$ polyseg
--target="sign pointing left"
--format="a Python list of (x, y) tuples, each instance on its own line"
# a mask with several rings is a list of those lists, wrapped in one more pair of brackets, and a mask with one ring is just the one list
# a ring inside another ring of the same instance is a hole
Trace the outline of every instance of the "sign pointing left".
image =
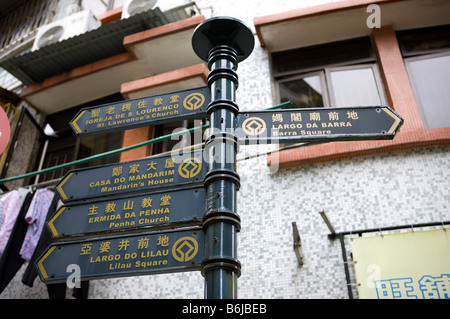
[(158, 95), (128, 100), (97, 106), (82, 109), (74, 118), (70, 123), (73, 130), (79, 137), (108, 133), (151, 125), (173, 122), (206, 116), (206, 107), (210, 101), (210, 92), (209, 87), (205, 86), (186, 90), (176, 91)]
[(67, 236), (77, 236), (90, 235), (96, 233), (106, 233), (116, 231), (130, 231), (138, 228), (157, 229), (184, 225), (201, 221), (205, 211), (205, 191), (203, 187), (196, 188), (171, 191), (154, 192), (137, 195), (128, 194), (122, 197), (115, 197), (102, 201), (94, 201), (70, 206), (62, 205), (50, 219), (47, 223), (49, 230), (54, 238), (59, 238)]
[(70, 242), (62, 242), (51, 244), (39, 258), (36, 264), (41, 280), (45, 283), (65, 282), (72, 273), (68, 271), (68, 266), (78, 266), (80, 279), (95, 279), (180, 272), (200, 270), (202, 261), (204, 257), (204, 232), (200, 229), (180, 231), (168, 233), (143, 233), (110, 237), (106, 237)]
[(66, 202), (84, 199), (89, 199), (113, 195), (150, 190), (160, 189), (177, 186), (187, 185), (191, 185), (202, 182), (206, 174), (206, 166), (203, 160), (203, 150), (197, 150), (192, 152), (188, 152), (178, 156), (167, 155), (163, 156), (151, 157), (133, 161), (111, 164), (89, 168), (78, 169), (69, 171), (56, 186), (56, 190), (60, 196), (62, 201)]

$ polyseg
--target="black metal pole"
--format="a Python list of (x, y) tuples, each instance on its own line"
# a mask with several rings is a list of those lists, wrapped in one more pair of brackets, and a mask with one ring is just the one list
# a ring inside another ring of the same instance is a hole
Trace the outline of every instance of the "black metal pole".
[(205, 298), (216, 299), (228, 299), (237, 298), (237, 279), (240, 275), (241, 265), (237, 258), (237, 233), (240, 229), (240, 218), (236, 212), (236, 196), (240, 183), (236, 168), (237, 139), (234, 133), (235, 123), (239, 108), (235, 101), (235, 93), (238, 87), (238, 78), (236, 71), (239, 63), (249, 56), (254, 46), (254, 38), (250, 29), (237, 19), (225, 17), (217, 17), (205, 21), (197, 27), (193, 34), (192, 43), (195, 53), (203, 60), (208, 63), (209, 73), (208, 82), (211, 92), (211, 100), (207, 110), (210, 127), (210, 132), (205, 143), (205, 158), (209, 165), (205, 180), (205, 185), (207, 197), (206, 204), (206, 212), (203, 219), (205, 235), (205, 258), (202, 263), (202, 273), (205, 278)]
[(341, 246), (342, 256), (344, 264), (344, 268), (347, 285), (347, 289), (349, 297), (349, 299), (353, 299), (353, 295), (351, 283), (349, 270), (347, 256), (344, 239), (344, 234), (340, 233), (339, 236)]

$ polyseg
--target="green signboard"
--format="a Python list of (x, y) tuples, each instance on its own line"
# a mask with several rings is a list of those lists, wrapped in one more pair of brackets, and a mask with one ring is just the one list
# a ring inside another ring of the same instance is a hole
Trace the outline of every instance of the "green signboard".
[(187, 152), (182, 155), (170, 155), (151, 157), (133, 161), (111, 164), (89, 168), (78, 169), (69, 171), (56, 186), (56, 190), (59, 194), (63, 202), (73, 201), (83, 199), (98, 198), (113, 195), (159, 189), (177, 186), (190, 185), (203, 182), (204, 177), (206, 173), (206, 166), (203, 160), (203, 150), (197, 150), (192, 152)]
[(133, 99), (97, 106), (82, 109), (74, 118), (70, 123), (73, 130), (80, 137), (113, 132), (151, 125), (155, 125), (195, 118), (202, 118), (206, 116), (206, 108), (210, 101), (210, 89), (206, 86), (181, 91), (177, 91), (148, 97)]
[(200, 223), (205, 211), (205, 190), (202, 186), (198, 188), (186, 189), (174, 191), (154, 192), (143, 195), (120, 197), (115, 196), (107, 200), (60, 207), (47, 223), (53, 238), (117, 231), (132, 230), (137, 228), (158, 229), (162, 227), (182, 227), (189, 223)]
[(368, 107), (328, 108), (315, 108), (260, 111), (240, 113), (237, 118), (237, 126), (236, 133), (239, 143), (247, 144), (321, 142), (360, 140), (393, 139), (403, 122), (403, 119), (387, 106), (372, 106)]
[(36, 264), (41, 280), (45, 283), (65, 282), (72, 273), (67, 270), (78, 267), (81, 280), (143, 275), (199, 270), (204, 256), (204, 232), (200, 229), (180, 231), (168, 233), (157, 233), (149, 234), (144, 233), (114, 237), (94, 238), (96, 239), (70, 242), (61, 242), (50, 245), (47, 249), (39, 258)]

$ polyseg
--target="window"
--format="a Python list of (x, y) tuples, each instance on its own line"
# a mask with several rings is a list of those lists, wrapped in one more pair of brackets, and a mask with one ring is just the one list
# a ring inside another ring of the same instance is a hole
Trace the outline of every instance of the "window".
[[(69, 123), (81, 108), (109, 103), (123, 100), (122, 94), (117, 93), (85, 104), (48, 115), (47, 118), (46, 132), (48, 135), (48, 140), (43, 148), (46, 152), (42, 156), (42, 168), (48, 168), (108, 151), (117, 149), (122, 147), (123, 135), (123, 131), (112, 133), (79, 138), (74, 133), (70, 127)], [(91, 166), (95, 166), (118, 162), (120, 159), (120, 154), (114, 155), (98, 159), (81, 165), (77, 165), (76, 168)], [(52, 180), (61, 177), (74, 167), (67, 167), (67, 168), (49, 172), (45, 174), (41, 175), (40, 181)]]
[[(153, 144), (152, 151), (152, 155), (167, 152), (174, 150), (192, 146), (197, 145), (202, 143), (202, 137), (203, 131), (199, 130), (187, 135), (178, 136)], [(182, 130), (189, 129), (200, 126), (204, 125), (206, 121), (201, 119), (192, 119), (190, 120), (185, 120), (180, 122), (170, 123), (155, 126), (155, 132), (154, 136), (158, 137), (174, 133)]]
[(447, 105), (450, 100), (450, 93), (449, 89), (450, 85), (450, 26), (445, 26), (424, 29), (403, 31), (397, 34), (399, 43), (410, 80), (416, 102), (418, 106), (424, 128), (430, 128), (446, 127), (450, 126), (450, 107)]
[(323, 46), (303, 48), (289, 52), (276, 53), (272, 56), (279, 103), (291, 101), (294, 108), (329, 107), (340, 107), (386, 105), (386, 100), (378, 69), (375, 63), (375, 56), (371, 47), (370, 40), (366, 38), (361, 38)]
[(329, 104), (327, 96), (323, 91), (324, 86), (324, 78), (323, 73), (316, 73), (314, 74), (307, 74), (285, 80), (279, 82), (279, 88), (280, 102), (283, 103), (289, 101), (293, 103), (295, 108), (302, 108), (321, 107), (328, 106)]
[(446, 127), (450, 126), (450, 109), (449, 105), (450, 97), (450, 54), (442, 56), (430, 56), (418, 58), (414, 58), (406, 60), (406, 64), (416, 101), (418, 105), (423, 124), (425, 128), (431, 128)]
[(381, 83), (379, 79), (378, 71), (375, 64), (373, 65), (343, 68), (326, 70), (328, 81), (328, 87), (333, 106), (339, 107), (362, 106), (366, 106), (385, 105), (384, 94)]

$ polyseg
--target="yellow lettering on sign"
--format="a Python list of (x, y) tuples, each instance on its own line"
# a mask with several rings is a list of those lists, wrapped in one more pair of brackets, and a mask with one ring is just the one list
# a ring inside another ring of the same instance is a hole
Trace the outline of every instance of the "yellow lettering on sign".
[(167, 265), (168, 261), (166, 260), (155, 260), (153, 261), (136, 261), (135, 266), (137, 268), (148, 268), (154, 266)]
[(145, 198), (143, 198), (141, 204), (141, 208), (144, 208), (151, 207), (151, 202), (152, 204), (153, 199), (149, 197)]
[(320, 113), (316, 112), (312, 112), (311, 114), (310, 112), (310, 121), (318, 121), (322, 120), (320, 118)]
[(173, 183), (174, 179), (172, 178), (167, 179), (166, 177), (166, 179), (154, 180), (149, 180), (148, 183), (149, 187), (151, 185), (156, 185), (168, 183)]
[(347, 113), (347, 117), (348, 119), (352, 119), (354, 120), (359, 119), (358, 115), (356, 111), (348, 111)]
[(144, 185), (143, 183), (130, 183), (132, 184), (120, 185), (112, 187), (102, 187), (100, 191), (101, 193), (108, 192), (116, 191), (121, 190), (131, 189), (141, 187), (145, 186)]
[(110, 215), (92, 217), (89, 218), (88, 223), (98, 223), (108, 221), (117, 220), (121, 219), (121, 215), (119, 214), (108, 214)]
[(104, 253), (109, 252), (110, 248), (110, 246), (111, 242), (109, 241), (105, 242), (102, 242), (100, 245), (99, 249), (99, 253)]
[(147, 249), (148, 247), (149, 242), (149, 238), (145, 237), (138, 239), (138, 249)]
[(160, 98), (156, 98), (153, 100), (153, 104), (154, 106), (161, 105), (162, 105), (163, 99), (162, 97), (158, 97)]
[(91, 243), (87, 243), (89, 244), (84, 244), (82, 245), (80, 255), (89, 255), (91, 253), (92, 245)]
[(111, 222), (109, 223), (109, 227), (110, 229), (115, 228), (124, 227), (128, 227), (135, 226), (135, 221), (125, 221), (121, 222)]
[(110, 255), (106, 255), (94, 257), (90, 257), (89, 262), (92, 263), (105, 262), (112, 261), (116, 261), (121, 259), (121, 255), (119, 254), (114, 254)]
[(138, 102), (138, 109), (145, 108), (147, 106), (147, 102), (146, 100), (142, 100)]
[(174, 103), (179, 102), (179, 95), (172, 95), (170, 98), (170, 103)]
[(153, 218), (142, 218), (138, 220), (138, 224), (141, 225), (146, 225), (156, 223), (162, 223), (171, 221), (169, 216), (163, 216), (165, 217)]
[(300, 133), (302, 135), (316, 135), (331, 134), (331, 131), (329, 130), (301, 130)]
[(153, 215), (166, 214), (170, 213), (170, 211), (169, 207), (161, 208), (163, 207), (155, 209), (147, 210), (142, 210), (139, 212), (139, 216), (148, 216)]
[(140, 257), (143, 258), (155, 257), (168, 256), (169, 251), (167, 250), (157, 250), (156, 252), (154, 251), (142, 251)]
[(127, 269), (131, 268), (131, 263), (111, 263), (109, 266), (109, 270), (122, 269)]
[(89, 184), (89, 187), (93, 188), (94, 187), (104, 186), (112, 184), (110, 180), (101, 180), (99, 181), (94, 181)]

